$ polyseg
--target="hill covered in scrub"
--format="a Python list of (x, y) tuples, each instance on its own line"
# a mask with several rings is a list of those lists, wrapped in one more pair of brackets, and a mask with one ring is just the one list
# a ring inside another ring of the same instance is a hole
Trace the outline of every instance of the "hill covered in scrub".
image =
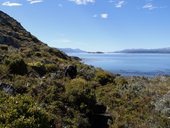
[(102, 70), (81, 63), (73, 58), (58, 50), (49, 47), (24, 29), (18, 22), (0, 10), (0, 128), (169, 128), (170, 124), (170, 78), (168, 77), (147, 78), (141, 77), (124, 77), (106, 72)]

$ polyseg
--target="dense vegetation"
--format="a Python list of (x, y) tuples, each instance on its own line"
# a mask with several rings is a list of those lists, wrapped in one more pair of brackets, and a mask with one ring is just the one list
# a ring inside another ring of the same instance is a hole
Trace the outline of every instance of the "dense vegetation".
[(28, 32), (16, 21), (4, 13), (0, 11), (0, 128), (170, 128), (170, 77), (158, 77), (154, 78), (134, 77), (123, 77), (119, 75), (115, 75), (93, 67), (81, 63), (73, 58), (66, 55), (58, 50), (49, 47)]

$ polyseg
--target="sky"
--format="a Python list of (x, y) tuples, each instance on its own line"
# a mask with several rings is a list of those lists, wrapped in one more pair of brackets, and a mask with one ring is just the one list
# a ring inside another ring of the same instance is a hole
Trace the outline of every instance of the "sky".
[(170, 47), (170, 0), (0, 0), (0, 10), (1, 10), (13, 17), (22, 24), (25, 28), (42, 41), (52, 47), (61, 48), (77, 48), (88, 51), (115, 51), (124, 49), (139, 48), (159, 48)]

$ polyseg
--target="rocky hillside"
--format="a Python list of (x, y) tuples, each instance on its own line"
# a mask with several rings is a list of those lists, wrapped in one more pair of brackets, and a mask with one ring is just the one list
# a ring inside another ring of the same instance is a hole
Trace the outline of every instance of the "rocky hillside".
[[(87, 83), (99, 78), (96, 77), (96, 72), (103, 72), (103, 71), (80, 63), (80, 62), (75, 59), (68, 56), (64, 53), (56, 49), (50, 48), (28, 32), (15, 20), (3, 12), (0, 12), (0, 92), (1, 96), (0, 101), (1, 103), (0, 108), (0, 127), (11, 127), (9, 128), (18, 127), (28, 128), (35, 127), (47, 128), (54, 127), (93, 127), (95, 119), (93, 117), (95, 113), (105, 114), (106, 110), (105, 106), (97, 102), (94, 91), (91, 86), (97, 86), (101, 83), (94, 83), (94, 85)], [(105, 73), (110, 77), (100, 81), (103, 85), (115, 78), (110, 74)], [(105, 119), (101, 125), (107, 126), (107, 116), (103, 116), (99, 117)]]
[(2, 44), (6, 44), (12, 46), (16, 48), (20, 48), (19, 47), (28, 45), (30, 43), (35, 43), (37, 44), (41, 42), (37, 39), (37, 38), (33, 36), (22, 27), (20, 23), (19, 23), (15, 20), (6, 14), (1, 11), (0, 12), (0, 29), (1, 27), (0, 32), (0, 43)]
[(28, 32), (15, 20), (0, 10), (0, 128), (154, 128), (169, 128), (170, 124), (170, 114), (169, 116), (170, 104), (169, 94), (170, 88), (170, 78), (168, 77), (147, 78), (141, 77), (123, 77), (119, 75), (115, 75), (93, 67), (81, 63), (75, 59), (68, 56), (64, 53), (56, 49), (50, 48)]

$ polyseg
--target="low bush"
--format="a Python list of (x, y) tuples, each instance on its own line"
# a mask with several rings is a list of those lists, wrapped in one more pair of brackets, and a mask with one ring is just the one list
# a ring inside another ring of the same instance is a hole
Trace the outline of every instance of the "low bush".
[(77, 79), (73, 79), (66, 87), (66, 94), (68, 98), (68, 102), (70, 102), (73, 106), (74, 108), (79, 110), (84, 113), (86, 113), (90, 112), (93, 108), (94, 106), (95, 108), (96, 100), (95, 94), (94, 92), (90, 87), (87, 81), (83, 79), (79, 78), (75, 78)]
[(45, 65), (47, 72), (57, 72), (59, 69), (59, 67), (55, 64), (47, 64)]
[(27, 66), (24, 61), (23, 59), (18, 59), (11, 61), (9, 64), (9, 72), (13, 74), (23, 75), (27, 74), (28, 70), (27, 71)]
[(111, 74), (107, 72), (102, 71), (98, 71), (96, 74), (96, 79), (101, 85), (105, 85), (109, 83), (114, 83), (114, 81), (115, 77)]
[(31, 97), (22, 95), (22, 96), (19, 95), (15, 97), (10, 96), (2, 97), (1, 96), (0, 103), (0, 109), (1, 107), (0, 116), (0, 127), (9, 128), (54, 128), (54, 118), (48, 115), (48, 114), (44, 109), (39, 106), (33, 101)]
[(39, 76), (44, 76), (45, 75), (47, 71), (46, 72), (46, 68), (44, 64), (40, 62), (35, 62), (31, 63), (28, 63), (29, 66), (39, 74)]

